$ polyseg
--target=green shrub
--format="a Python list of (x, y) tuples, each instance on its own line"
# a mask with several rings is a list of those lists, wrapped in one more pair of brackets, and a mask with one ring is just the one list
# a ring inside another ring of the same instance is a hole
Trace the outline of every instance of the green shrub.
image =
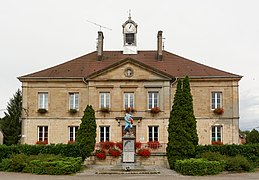
[(217, 174), (223, 171), (225, 167), (225, 162), (223, 161), (209, 161), (205, 159), (187, 159), (183, 160), (177, 160), (175, 163), (174, 167), (176, 171), (182, 174), (187, 175), (197, 176), (210, 175)]
[(0, 162), (4, 159), (11, 157), (12, 154), (20, 154), (22, 153), (28, 155), (48, 154), (54, 154), (56, 155), (61, 154), (62, 156), (71, 157), (82, 157), (82, 151), (79, 145), (77, 144), (59, 144), (53, 145), (55, 144), (47, 145), (29, 145), (23, 144), (25, 145), (14, 145), (12, 146), (0, 145)]
[(70, 174), (75, 173), (80, 170), (82, 161), (82, 159), (80, 158), (65, 157), (59, 158), (61, 157), (56, 158), (50, 157), (51, 158), (33, 160), (28, 163), (23, 170), (23, 172), (33, 173), (38, 174), (60, 175)]
[(223, 155), (218, 152), (206, 152), (201, 154), (200, 154), (195, 157), (198, 158), (202, 158), (206, 159), (210, 161), (221, 161), (226, 160), (226, 157), (228, 156)]
[(37, 155), (33, 155), (29, 156), (24, 154), (14, 154), (16, 155), (12, 155), (9, 159), (3, 159), (1, 163), (0, 164), (0, 170), (2, 171), (17, 172), (24, 172), (40, 174), (49, 174), (53, 175), (58, 174), (71, 174), (76, 172), (80, 170), (82, 161), (81, 157), (76, 158), (70, 157), (63, 157), (60, 155), (41, 154)]
[(255, 168), (254, 164), (248, 161), (244, 156), (238, 155), (234, 157), (227, 157), (226, 162), (226, 170), (229, 171), (238, 171), (236, 172), (248, 171), (248, 172), (256, 170), (255, 169)]
[(236, 145), (232, 144), (234, 145), (223, 145), (219, 146), (205, 145), (206, 146), (201, 145), (197, 146), (196, 149), (196, 155), (198, 155), (198, 156), (203, 153), (210, 151), (211, 152), (218, 152), (223, 155), (232, 156), (241, 155), (247, 158), (248, 161), (254, 162), (255, 165), (259, 167), (259, 144), (254, 144), (240, 145)]

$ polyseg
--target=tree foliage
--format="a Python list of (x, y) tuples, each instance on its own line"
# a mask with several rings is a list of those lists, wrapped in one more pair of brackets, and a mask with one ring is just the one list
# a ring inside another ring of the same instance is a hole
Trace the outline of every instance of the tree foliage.
[(246, 143), (251, 144), (255, 143), (259, 143), (259, 132), (257, 130), (253, 129), (251, 132), (247, 133), (246, 139)]
[(177, 85), (176, 93), (175, 94), (171, 113), (170, 114), (169, 124), (168, 131), (168, 138), (167, 155), (170, 168), (173, 168), (176, 160), (190, 158), (195, 155), (195, 148), (198, 143), (198, 138), (196, 126), (196, 120), (193, 111), (193, 103), (192, 96), (190, 91), (189, 78), (185, 77), (182, 84), (181, 78), (178, 80)]
[(87, 106), (84, 112), (84, 116), (82, 117), (80, 126), (76, 139), (76, 143), (78, 143), (81, 147), (82, 152), (83, 150), (83, 160), (91, 155), (94, 150), (96, 141), (96, 125), (95, 112), (91, 105), (87, 105)]
[(5, 117), (1, 120), (1, 128), (4, 135), (4, 144), (9, 145), (15, 144), (19, 143), (19, 141), (21, 137), (21, 124), (22, 104), (22, 94), (20, 90), (18, 89), (8, 103), (7, 108), (7, 113), (5, 113)]

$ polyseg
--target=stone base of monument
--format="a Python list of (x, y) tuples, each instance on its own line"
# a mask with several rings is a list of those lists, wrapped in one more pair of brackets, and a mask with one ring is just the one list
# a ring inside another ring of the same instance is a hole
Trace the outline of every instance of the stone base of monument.
[(108, 169), (105, 169), (97, 171), (96, 174), (159, 174), (160, 172), (153, 168), (146, 168), (142, 166), (138, 163), (122, 163), (115, 165), (115, 166)]

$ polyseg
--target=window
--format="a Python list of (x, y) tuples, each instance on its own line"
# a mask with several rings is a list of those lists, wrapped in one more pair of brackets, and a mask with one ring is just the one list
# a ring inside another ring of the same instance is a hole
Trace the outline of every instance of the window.
[(100, 93), (100, 108), (110, 108), (110, 93)]
[(148, 140), (151, 141), (158, 141), (158, 126), (149, 126), (148, 129)]
[(79, 105), (79, 93), (69, 93), (69, 109), (77, 109), (78, 111)]
[(212, 132), (211, 137), (212, 142), (216, 142), (217, 141), (222, 142), (222, 126), (212, 126), (211, 131)]
[(78, 129), (80, 127), (76, 126), (70, 126), (69, 129), (69, 141), (70, 141), (74, 142), (77, 135)]
[(124, 93), (124, 107), (125, 109), (129, 107), (132, 108), (134, 107), (134, 93)]
[(48, 111), (48, 93), (46, 92), (42, 93), (44, 92), (40, 92), (39, 94), (38, 92), (38, 109), (47, 109)]
[(46, 142), (44, 143), (48, 144), (48, 126), (38, 126), (38, 141), (41, 142)]
[(134, 33), (127, 33), (126, 36), (126, 43), (130, 45), (134, 43)]
[(101, 126), (100, 129), (100, 142), (103, 142), (111, 140), (110, 139), (109, 137), (110, 133), (110, 127), (108, 126)]
[(212, 109), (214, 109), (222, 107), (221, 99), (222, 97), (222, 93), (220, 92), (212, 92), (212, 99), (211, 103), (212, 101), (211, 108)]
[(158, 107), (158, 92), (148, 92), (148, 109), (149, 109), (153, 108)]

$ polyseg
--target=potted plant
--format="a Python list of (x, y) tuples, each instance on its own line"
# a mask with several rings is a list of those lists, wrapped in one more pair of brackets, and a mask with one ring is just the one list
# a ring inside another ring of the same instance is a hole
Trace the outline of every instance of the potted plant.
[(126, 114), (127, 113), (131, 113), (129, 112), (134, 113), (136, 112), (136, 109), (134, 108), (129, 107), (125, 109)]
[(48, 144), (48, 140), (43, 140), (45, 141), (40, 140), (35, 143), (38, 145), (44, 145)]
[(147, 142), (148, 147), (152, 149), (157, 149), (161, 146), (160, 145), (159, 141), (151, 141)]
[(75, 114), (77, 111), (77, 109), (69, 109), (70, 114)]
[(150, 109), (150, 113), (155, 114), (160, 113), (158, 112), (162, 112), (161, 111), (159, 107), (155, 107)]
[(215, 141), (212, 141), (212, 145), (224, 145), (222, 144), (224, 143), (219, 140)]
[(106, 155), (104, 151), (102, 150), (96, 150), (95, 155), (97, 159), (104, 160), (106, 159)]
[(74, 140), (70, 140), (69, 139), (68, 144), (74, 144), (76, 142)]
[(219, 114), (220, 115), (224, 113), (224, 109), (219, 107), (219, 108), (214, 109), (213, 111), (215, 114)]
[(118, 142), (114, 145), (121, 150), (123, 150), (123, 146), (122, 142)]
[(109, 113), (110, 111), (110, 109), (105, 107), (103, 107), (99, 110), (104, 113)]
[(143, 149), (139, 149), (137, 153), (138, 156), (141, 156), (145, 158), (150, 157), (151, 153), (149, 149), (147, 149), (141, 148)]
[(47, 109), (43, 108), (39, 108), (38, 111), (38, 113), (42, 114), (47, 113)]
[(135, 142), (135, 147), (136, 149), (140, 149), (142, 144), (140, 143), (142, 142)]

